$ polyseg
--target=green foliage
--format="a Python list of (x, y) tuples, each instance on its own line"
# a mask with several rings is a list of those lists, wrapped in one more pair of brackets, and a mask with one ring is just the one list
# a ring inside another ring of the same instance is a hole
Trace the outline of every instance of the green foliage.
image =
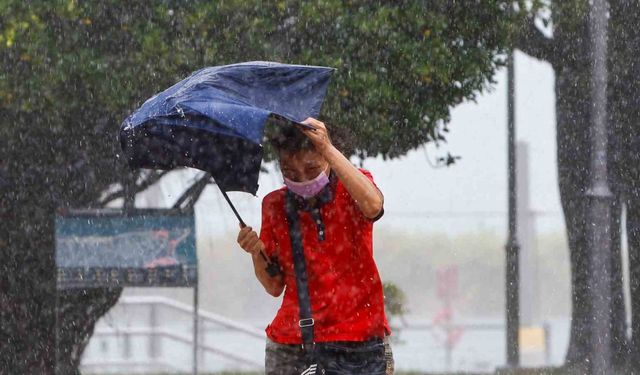
[[(257, 59), (279, 60), (283, 62), (332, 66), (338, 68), (323, 115), (337, 134), (352, 133), (349, 151), (367, 155), (399, 156), (427, 141), (443, 140), (450, 108), (465, 100), (471, 100), (489, 84), (497, 67), (503, 63), (501, 55), (509, 44), (510, 24), (529, 13), (511, 11), (510, 2), (493, 0), (470, 4), (458, 1), (381, 1), (374, 4), (368, 1), (190, 1), (129, 2), (121, 1), (81, 2), (73, 0), (28, 2), (5, 0), (0, 5), (0, 52), (4, 63), (0, 83), (0, 108), (7, 111), (44, 112), (36, 126), (72, 144), (80, 137), (93, 138), (96, 118), (105, 118), (112, 136), (123, 117), (147, 98), (201, 67)], [(98, 147), (102, 158), (112, 158), (107, 149)], [(102, 137), (96, 146), (106, 143)], [(2, 132), (12, 131), (5, 125)], [(77, 151), (93, 147), (81, 146)]]
[(383, 284), (385, 310), (389, 317), (399, 315), (403, 315), (406, 311), (406, 297), (403, 291), (395, 284), (391, 282), (387, 282)]
[[(118, 157), (117, 132), (122, 119), (145, 100), (201, 67), (253, 60), (275, 60), (284, 62), (333, 66), (338, 69), (322, 116), (336, 138), (345, 130), (352, 130), (354, 137), (348, 152), (396, 157), (425, 142), (443, 139), (451, 107), (478, 94), (488, 86), (510, 39), (510, 25), (528, 13), (512, 11), (508, 0), (462, 1), (348, 1), (324, 0), (315, 2), (238, 0), (160, 0), (156, 1), (0, 0), (0, 187), (0, 218), (10, 224), (0, 227), (0, 252), (5, 256), (2, 271), (13, 294), (7, 301), (7, 317), (27, 311), (38, 311), (27, 319), (2, 320), (11, 341), (34, 350), (13, 353), (15, 366), (51, 361), (53, 340), (51, 332), (54, 301), (53, 210), (61, 206), (91, 207), (118, 182), (130, 187), (136, 178)], [(85, 331), (114, 300), (89, 298), (75, 308), (88, 316), (64, 341), (66, 361), (76, 361), (69, 353), (79, 353), (87, 336)], [(22, 337), (22, 321), (28, 321), (33, 335)], [(15, 373), (26, 372), (26, 367), (15, 367)], [(31, 372), (44, 372), (39, 368), (30, 368)]]
[(554, 1), (549, 4), (549, 8), (554, 26), (562, 28), (566, 32), (580, 34), (586, 32), (585, 25), (586, 27), (585, 20), (588, 20), (589, 16), (589, 1), (585, 0), (567, 0), (563, 1)]

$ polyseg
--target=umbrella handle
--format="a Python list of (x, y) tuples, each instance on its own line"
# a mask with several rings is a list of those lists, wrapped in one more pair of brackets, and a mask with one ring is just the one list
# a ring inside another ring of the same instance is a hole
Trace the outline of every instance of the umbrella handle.
[(246, 227), (246, 224), (240, 216), (238, 212), (225, 191), (218, 185), (225, 199), (231, 208), (233, 212), (238, 220), (242, 228)]
[[(231, 208), (238, 220), (240, 224), (241, 228), (245, 228), (247, 226), (246, 224), (240, 216), (238, 212), (225, 191), (220, 187), (219, 187), (225, 199)], [(262, 250), (261, 249), (260, 254), (264, 261), (270, 266), (272, 265), (272, 262)]]

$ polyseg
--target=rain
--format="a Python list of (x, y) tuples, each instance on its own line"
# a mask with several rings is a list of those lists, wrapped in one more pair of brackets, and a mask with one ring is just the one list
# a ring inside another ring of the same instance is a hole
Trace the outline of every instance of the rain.
[(640, 148), (637, 53), (640, 42), (640, 2), (623, 0), (244, 1), (162, 0), (148, 2), (5, 0), (0, 7), (0, 374), (106, 375), (163, 374), (275, 375), (280, 374), (554, 374), (640, 374), (640, 202)]

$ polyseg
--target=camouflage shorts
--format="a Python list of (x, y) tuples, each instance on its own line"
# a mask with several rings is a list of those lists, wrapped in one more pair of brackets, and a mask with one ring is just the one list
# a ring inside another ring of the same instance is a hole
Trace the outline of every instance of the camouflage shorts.
[[(326, 375), (340, 374), (365, 375), (392, 375), (394, 371), (394, 360), (388, 336), (383, 340), (375, 340), (364, 342), (334, 342), (317, 344), (316, 357), (326, 370)], [(279, 344), (267, 339), (265, 358), (265, 375), (294, 375), (301, 374), (308, 366), (305, 354), (300, 345), (293, 345)]]

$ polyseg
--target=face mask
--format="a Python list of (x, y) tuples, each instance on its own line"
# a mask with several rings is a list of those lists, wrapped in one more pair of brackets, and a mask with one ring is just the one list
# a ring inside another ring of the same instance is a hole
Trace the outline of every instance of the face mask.
[(329, 182), (329, 179), (326, 173), (323, 170), (317, 177), (312, 180), (303, 182), (297, 182), (290, 180), (285, 177), (284, 178), (285, 185), (294, 193), (306, 199), (314, 196), (320, 192)]

